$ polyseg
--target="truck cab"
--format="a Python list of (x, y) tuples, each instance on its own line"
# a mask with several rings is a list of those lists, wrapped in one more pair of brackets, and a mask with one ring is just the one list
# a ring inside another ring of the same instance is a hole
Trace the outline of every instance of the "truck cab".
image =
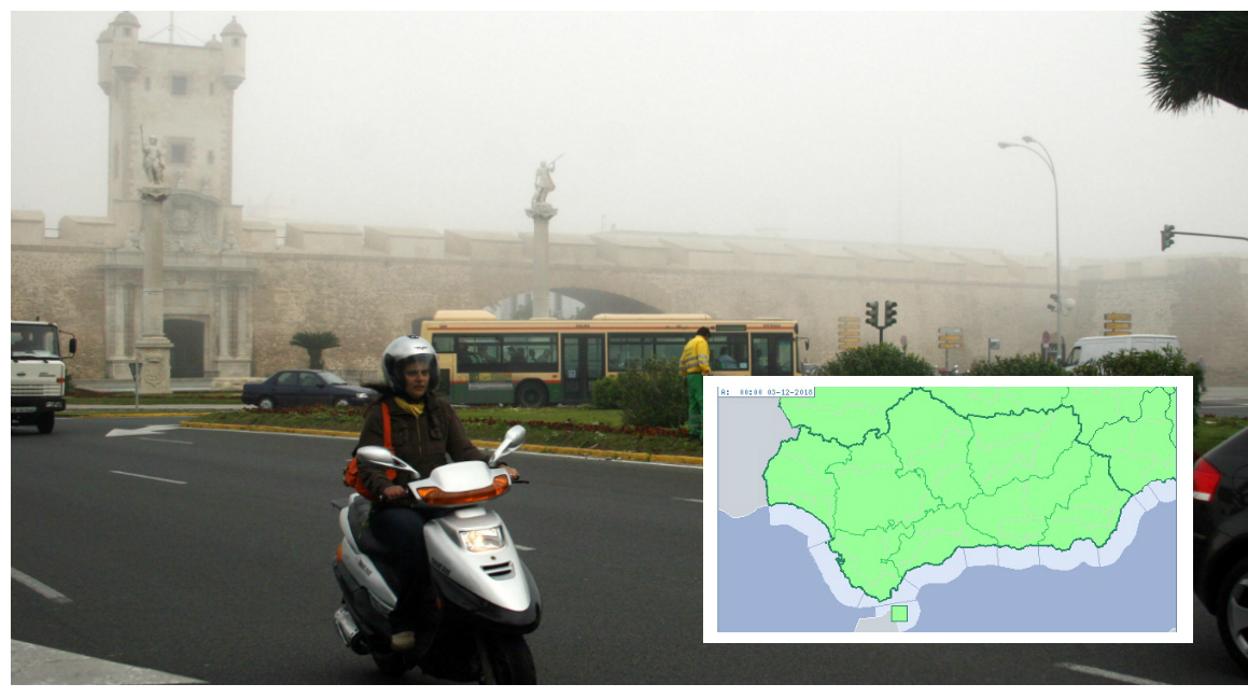
[(35, 425), (42, 434), (52, 433), (55, 423), (55, 413), (65, 409), (66, 358), (70, 358), (76, 353), (77, 345), (76, 337), (69, 340), (68, 355), (62, 355), (60, 331), (54, 323), (35, 321), (11, 321), (11, 424), (16, 425)]

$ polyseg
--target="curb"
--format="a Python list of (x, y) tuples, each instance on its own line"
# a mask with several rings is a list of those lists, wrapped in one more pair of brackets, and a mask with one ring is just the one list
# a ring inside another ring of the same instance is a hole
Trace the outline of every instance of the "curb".
[(177, 417), (202, 416), (205, 412), (171, 411), (169, 412), (126, 412), (76, 413), (65, 416), (65, 418), (74, 419), (115, 418), (144, 417), (142, 418), (155, 417)]
[[(591, 457), (603, 459), (629, 460), (647, 462), (700, 466), (704, 463), (701, 457), (643, 453), (639, 452), (604, 450), (531, 444), (525, 444), (524, 449), (529, 452)], [(358, 433), (334, 430), (268, 426), (263, 425), (229, 424), (191, 421), (181, 422), (182, 427), (203, 429), (249, 431), (272, 433), (286, 433), (353, 438), (358, 437)], [(475, 444), (490, 448), (496, 448), (499, 442), (473, 440)]]

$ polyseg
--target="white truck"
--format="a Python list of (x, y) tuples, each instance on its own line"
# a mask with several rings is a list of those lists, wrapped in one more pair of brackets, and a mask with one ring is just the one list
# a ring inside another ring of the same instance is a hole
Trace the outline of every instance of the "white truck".
[(16, 425), (36, 425), (40, 434), (52, 433), (55, 423), (55, 413), (65, 409), (66, 358), (72, 358), (77, 348), (77, 339), (70, 336), (67, 357), (61, 354), (60, 333), (56, 324), (37, 321), (11, 321), (11, 424)]
[(1107, 355), (1124, 351), (1159, 351), (1166, 347), (1180, 348), (1179, 339), (1173, 335), (1145, 334), (1131, 334), (1112, 336), (1092, 336), (1078, 339), (1071, 348), (1066, 365), (1069, 370)]

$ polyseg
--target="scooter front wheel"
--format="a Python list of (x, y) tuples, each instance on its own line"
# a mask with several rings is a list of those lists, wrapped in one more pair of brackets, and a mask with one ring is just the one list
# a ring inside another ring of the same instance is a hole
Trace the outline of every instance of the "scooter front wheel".
[(536, 672), (532, 655), (523, 636), (483, 630), (477, 633), (476, 641), (482, 674), (480, 683), (506, 685), (529, 684), (536, 684)]

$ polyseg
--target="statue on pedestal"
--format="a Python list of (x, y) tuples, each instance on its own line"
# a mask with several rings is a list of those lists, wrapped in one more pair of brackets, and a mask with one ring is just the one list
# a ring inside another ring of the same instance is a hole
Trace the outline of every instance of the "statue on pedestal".
[(538, 208), (538, 204), (545, 204), (547, 195), (555, 189), (556, 187), (551, 176), (555, 169), (556, 162), (563, 154), (548, 163), (544, 161), (541, 162), (535, 176), (535, 191), (531, 203), (534, 208)]
[(143, 147), (143, 167), (150, 184), (159, 185), (163, 182), (165, 166), (160, 148), (156, 137), (145, 138), (142, 126), (140, 126), (141, 140), (145, 140)]

